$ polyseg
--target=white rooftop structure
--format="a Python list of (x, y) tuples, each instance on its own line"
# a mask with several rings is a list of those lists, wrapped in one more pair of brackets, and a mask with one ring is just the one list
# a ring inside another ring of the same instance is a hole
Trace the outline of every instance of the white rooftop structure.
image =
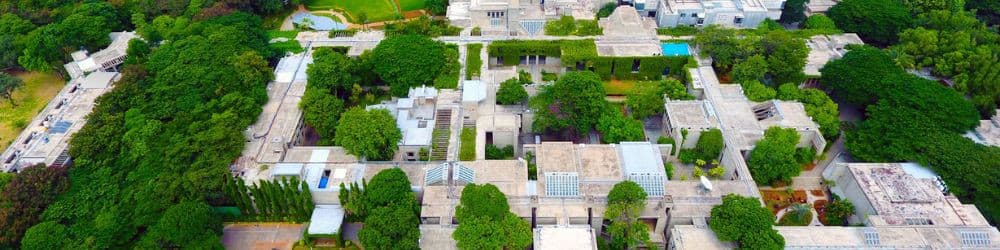
[(324, 235), (339, 234), (344, 217), (345, 213), (344, 209), (338, 205), (317, 205), (314, 209), (310, 220), (307, 232), (312, 235)]
[(842, 197), (851, 201), (855, 206), (857, 215), (865, 219), (866, 224), (874, 226), (890, 225), (895, 226), (919, 226), (930, 225), (967, 227), (972, 226), (989, 226), (988, 222), (975, 206), (963, 204), (953, 195), (943, 193), (937, 180), (932, 178), (917, 178), (907, 172), (901, 163), (849, 163), (835, 165), (824, 174), (824, 178), (836, 180), (837, 185), (832, 190)]
[[(1000, 235), (995, 227), (960, 228), (934, 227), (850, 227), (828, 226), (815, 227), (793, 226), (777, 226), (773, 228), (785, 239), (785, 249), (999, 249), (1000, 245), (996, 240)], [(714, 249), (735, 249), (735, 244), (731, 242), (721, 242), (708, 226), (678, 225), (671, 230), (671, 249), (709, 250)]]
[(381, 104), (368, 106), (366, 109), (387, 109), (396, 119), (397, 125), (403, 134), (403, 138), (399, 143), (400, 146), (430, 146), (432, 134), (435, 124), (435, 103), (438, 93), (436, 89), (432, 87), (421, 86), (410, 90), (407, 98), (400, 98), (392, 102), (384, 102)]
[(534, 249), (539, 250), (558, 250), (562, 249), (585, 250), (597, 250), (596, 236), (594, 231), (590, 226), (548, 227), (539, 227), (534, 229)]
[(697, 26), (718, 25), (736, 28), (755, 28), (758, 24), (766, 19), (779, 20), (785, 0), (656, 0), (660, 2), (657, 17), (659, 27), (672, 27), (682, 25)]
[(847, 53), (846, 46), (851, 44), (860, 45), (865, 44), (855, 33), (846, 33), (836, 35), (816, 35), (805, 41), (807, 46), (810, 50), (807, 59), (807, 63), (802, 71), (808, 76), (821, 76), (820, 70), (827, 62), (841, 58)]
[(649, 196), (664, 196), (664, 183), (667, 179), (665, 174), (664, 165), (661, 152), (657, 147), (648, 142), (620, 142), (618, 149), (621, 160), (624, 174), (627, 179), (635, 182), (640, 185)]
[(462, 85), (462, 102), (478, 103), (486, 98), (487, 94), (487, 88), (485, 84), (481, 81), (477, 80), (465, 80)]
[(78, 51), (71, 54), (74, 61), (63, 65), (72, 78), (78, 78), (90, 72), (107, 70), (117, 66), (123, 62), (127, 55), (127, 50), (129, 41), (134, 38), (138, 38), (135, 32), (114, 32), (110, 33), (111, 44), (106, 48), (88, 56), (85, 50)]
[(42, 109), (3, 153), (0, 157), (0, 170), (11, 171), (40, 163), (51, 166), (63, 166), (70, 163), (70, 157), (68, 153), (69, 142), (74, 134), (82, 128), (87, 121), (87, 117), (95, 106), (96, 99), (112, 89), (112, 83), (120, 78), (119, 74), (115, 72), (93, 72), (84, 77), (74, 78)]
[(302, 53), (283, 57), (279, 62), (275, 70), (275, 80), (268, 83), (267, 89), (268, 99), (255, 123), (248, 128), (245, 132), (248, 142), (233, 171), (244, 171), (247, 166), (257, 163), (273, 163), (280, 162), (288, 148), (300, 139), (301, 118), (302, 112), (298, 107), (306, 88), (307, 80), (306, 70), (313, 60), (310, 53)]

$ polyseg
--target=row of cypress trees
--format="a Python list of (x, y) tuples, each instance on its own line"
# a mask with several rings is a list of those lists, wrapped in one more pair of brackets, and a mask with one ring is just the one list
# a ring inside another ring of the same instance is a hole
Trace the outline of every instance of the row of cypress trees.
[(275, 180), (261, 180), (248, 186), (241, 178), (226, 177), (226, 184), (223, 191), (227, 196), (240, 210), (245, 217), (241, 220), (260, 221), (271, 221), (304, 222), (310, 220), (314, 205), (308, 184), (294, 177)]

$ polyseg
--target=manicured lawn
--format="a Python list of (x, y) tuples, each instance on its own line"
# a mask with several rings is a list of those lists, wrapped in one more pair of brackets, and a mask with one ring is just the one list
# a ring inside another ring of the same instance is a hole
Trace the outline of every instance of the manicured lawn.
[(402, 11), (408, 11), (417, 10), (425, 8), (426, 4), (425, 0), (398, 0), (399, 4), (402, 9)]
[(483, 44), (473, 43), (475, 44), (468, 44), (467, 47), (466, 76), (466, 80), (470, 80), (474, 77), (479, 77), (481, 73), (482, 60), (480, 55)]
[(278, 51), (285, 52), (300, 53), (304, 51), (304, 50), (295, 38), (297, 36), (298, 30), (283, 31), (273, 30), (267, 30), (266, 33), (269, 39), (280, 38), (285, 38), (289, 39), (288, 41), (272, 43), (269, 44), (269, 46)]
[(392, 20), (399, 14), (391, 0), (314, 0), (306, 7), (310, 10), (329, 10), (333, 9), (342, 10), (348, 14), (352, 22), (357, 23), (359, 15), (363, 13), (368, 16), (368, 22), (374, 22)]
[(655, 84), (655, 81), (646, 81), (624, 80), (612, 80), (603, 82), (604, 87), (607, 95), (625, 95), (637, 87), (647, 84)]
[(31, 121), (62, 88), (65, 84), (64, 80), (58, 76), (53, 74), (34, 72), (22, 72), (14, 75), (22, 79), (24, 83), (22, 87), (16, 90), (13, 94), (13, 98), (17, 106), (12, 106), (8, 100), (0, 101), (0, 121), (0, 149), (5, 149)]
[(476, 141), (475, 143), (476, 135), (476, 128), (463, 128), (462, 132), (460, 136), (460, 148), (459, 157), (461, 161), (470, 161), (475, 160), (476, 156)]

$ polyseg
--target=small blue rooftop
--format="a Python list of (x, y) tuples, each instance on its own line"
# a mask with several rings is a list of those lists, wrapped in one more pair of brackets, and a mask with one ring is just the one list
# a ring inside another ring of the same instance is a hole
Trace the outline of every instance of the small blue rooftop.
[[(292, 18), (293, 23), (301, 25), (308, 25), (312, 29), (320, 31), (341, 30), (346, 30), (348, 25), (335, 21), (330, 17), (314, 15), (310, 13), (299, 12), (295, 14)], [(307, 19), (310, 21), (310, 24), (304, 24)]]

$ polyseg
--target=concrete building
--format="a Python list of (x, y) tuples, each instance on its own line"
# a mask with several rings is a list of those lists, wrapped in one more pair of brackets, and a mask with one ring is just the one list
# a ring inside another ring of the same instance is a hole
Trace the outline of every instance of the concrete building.
[(657, 22), (660, 27), (672, 27), (681, 25), (700, 26), (717, 25), (734, 28), (754, 28), (761, 22), (768, 18), (775, 20), (779, 19), (785, 0), (658, 0)]
[(544, 25), (547, 20), (557, 19), (563, 16), (572, 16), (576, 19), (586, 19), (593, 20), (597, 9), (610, 0), (552, 0), (548, 1), (540, 0), (451, 0), (449, 4), (446, 15), (451, 24), (460, 27), (479, 27), (484, 35), (505, 35), (528, 36), (544, 34)]
[(657, 37), (656, 30), (657, 26), (654, 18), (641, 16), (635, 7), (629, 6), (619, 6), (613, 11), (611, 15), (598, 21), (599, 26), (603, 29), (603, 35), (599, 36), (595, 41), (599, 56), (616, 57), (641, 56), (653, 56), (662, 55), (662, 50), (661, 43)]
[[(711, 101), (698, 100), (690, 101), (681, 101), (669, 100), (665, 101), (664, 132), (679, 143), (683, 142), (682, 148), (690, 148), (694, 147), (701, 133), (707, 130), (722, 128), (720, 119), (727, 120), (726, 128), (733, 131), (733, 142), (727, 142), (727, 147), (734, 147), (742, 152), (746, 153), (752, 149), (756, 142), (762, 139), (765, 130), (771, 127), (794, 128), (800, 135), (800, 141), (797, 147), (813, 147), (818, 154), (825, 148), (826, 142), (819, 130), (819, 126), (806, 114), (804, 106), (800, 103), (790, 101), (772, 100), (758, 103), (748, 100), (743, 93), (742, 87), (734, 84), (718, 85), (719, 98)], [(703, 69), (690, 69), (691, 73), (705, 79), (717, 81), (710, 66)], [(682, 140), (681, 131), (686, 129), (689, 133), (686, 140)], [(711, 74), (707, 78), (704, 74)]]
[(79, 78), (74, 78), (45, 106), (3, 153), (0, 157), (0, 170), (12, 172), (22, 168), (38, 164), (44, 164), (48, 166), (66, 166), (71, 164), (71, 159), (68, 153), (69, 143), (73, 135), (85, 125), (87, 117), (96, 105), (95, 101), (99, 97), (113, 88), (112, 83), (119, 80), (121, 76), (115, 72), (108, 72), (96, 71)]
[(556, 250), (563, 249), (586, 250), (598, 250), (595, 231), (591, 227), (583, 226), (559, 227), (543, 227), (535, 228), (533, 233), (534, 239), (534, 244), (533, 249), (540, 250)]
[[(306, 70), (313, 60), (311, 53), (302, 53), (284, 57), (279, 62), (274, 72), (275, 80), (267, 84), (268, 102), (264, 104), (256, 122), (246, 130), (247, 144), (238, 160), (231, 166), (231, 170), (234, 174), (252, 178), (258, 174), (260, 164), (271, 164), (283, 161), (287, 150), (302, 143), (302, 111), (298, 108), (306, 88), (307, 78)], [(246, 181), (252, 182), (253, 178)]]
[[(908, 226), (898, 227), (838, 227), (834, 226), (814, 227), (778, 226), (774, 227), (785, 239), (785, 249), (997, 249), (1000, 245), (994, 239), (1000, 236), (996, 229), (991, 227), (971, 228), (913, 227)], [(672, 229), (672, 235), (668, 249), (677, 250), (687, 249), (694, 250), (729, 249), (735, 248), (735, 243), (719, 241), (714, 232), (706, 226), (677, 226)]]
[(407, 98), (399, 98), (393, 101), (385, 102), (381, 104), (369, 106), (365, 108), (369, 110), (376, 109), (387, 109), (396, 119), (397, 126), (401, 130), (403, 137), (399, 143), (399, 151), (402, 155), (402, 159), (408, 161), (414, 161), (419, 159), (419, 152), (421, 148), (429, 149), (431, 145), (432, 134), (435, 127), (436, 100), (438, 96), (438, 92), (435, 88), (423, 86), (416, 88), (410, 89), (409, 93)]
[(64, 67), (69, 74), (71, 78), (78, 78), (83, 76), (88, 73), (98, 71), (110, 71), (114, 68), (123, 63), (127, 55), (128, 42), (132, 39), (139, 38), (135, 32), (114, 32), (110, 33), (111, 44), (106, 48), (91, 55), (85, 50), (77, 51), (71, 54), (73, 61), (64, 65)]
[(967, 132), (965, 136), (980, 144), (1000, 147), (1000, 109), (998, 109), (993, 117), (988, 120), (981, 120), (979, 126), (974, 130)]
[(934, 179), (917, 178), (905, 171), (900, 163), (849, 163), (836, 165), (824, 173), (824, 178), (835, 180), (837, 184), (831, 191), (850, 201), (854, 204), (857, 216), (861, 217), (864, 224), (871, 226), (931, 226), (952, 227), (989, 226), (988, 222), (974, 205), (962, 204), (957, 197), (943, 192)]
[(806, 2), (806, 8), (805, 12), (807, 16), (818, 14), (822, 14), (826, 13), (829, 9), (841, 1), (839, 0), (811, 0)]
[(803, 70), (804, 75), (813, 78), (818, 78), (822, 74), (818, 71), (830, 61), (838, 59), (848, 52), (846, 48), (849, 45), (863, 45), (864, 43), (855, 33), (845, 33), (836, 35), (816, 35), (805, 41), (807, 46), (810, 50), (807, 58), (807, 62)]

